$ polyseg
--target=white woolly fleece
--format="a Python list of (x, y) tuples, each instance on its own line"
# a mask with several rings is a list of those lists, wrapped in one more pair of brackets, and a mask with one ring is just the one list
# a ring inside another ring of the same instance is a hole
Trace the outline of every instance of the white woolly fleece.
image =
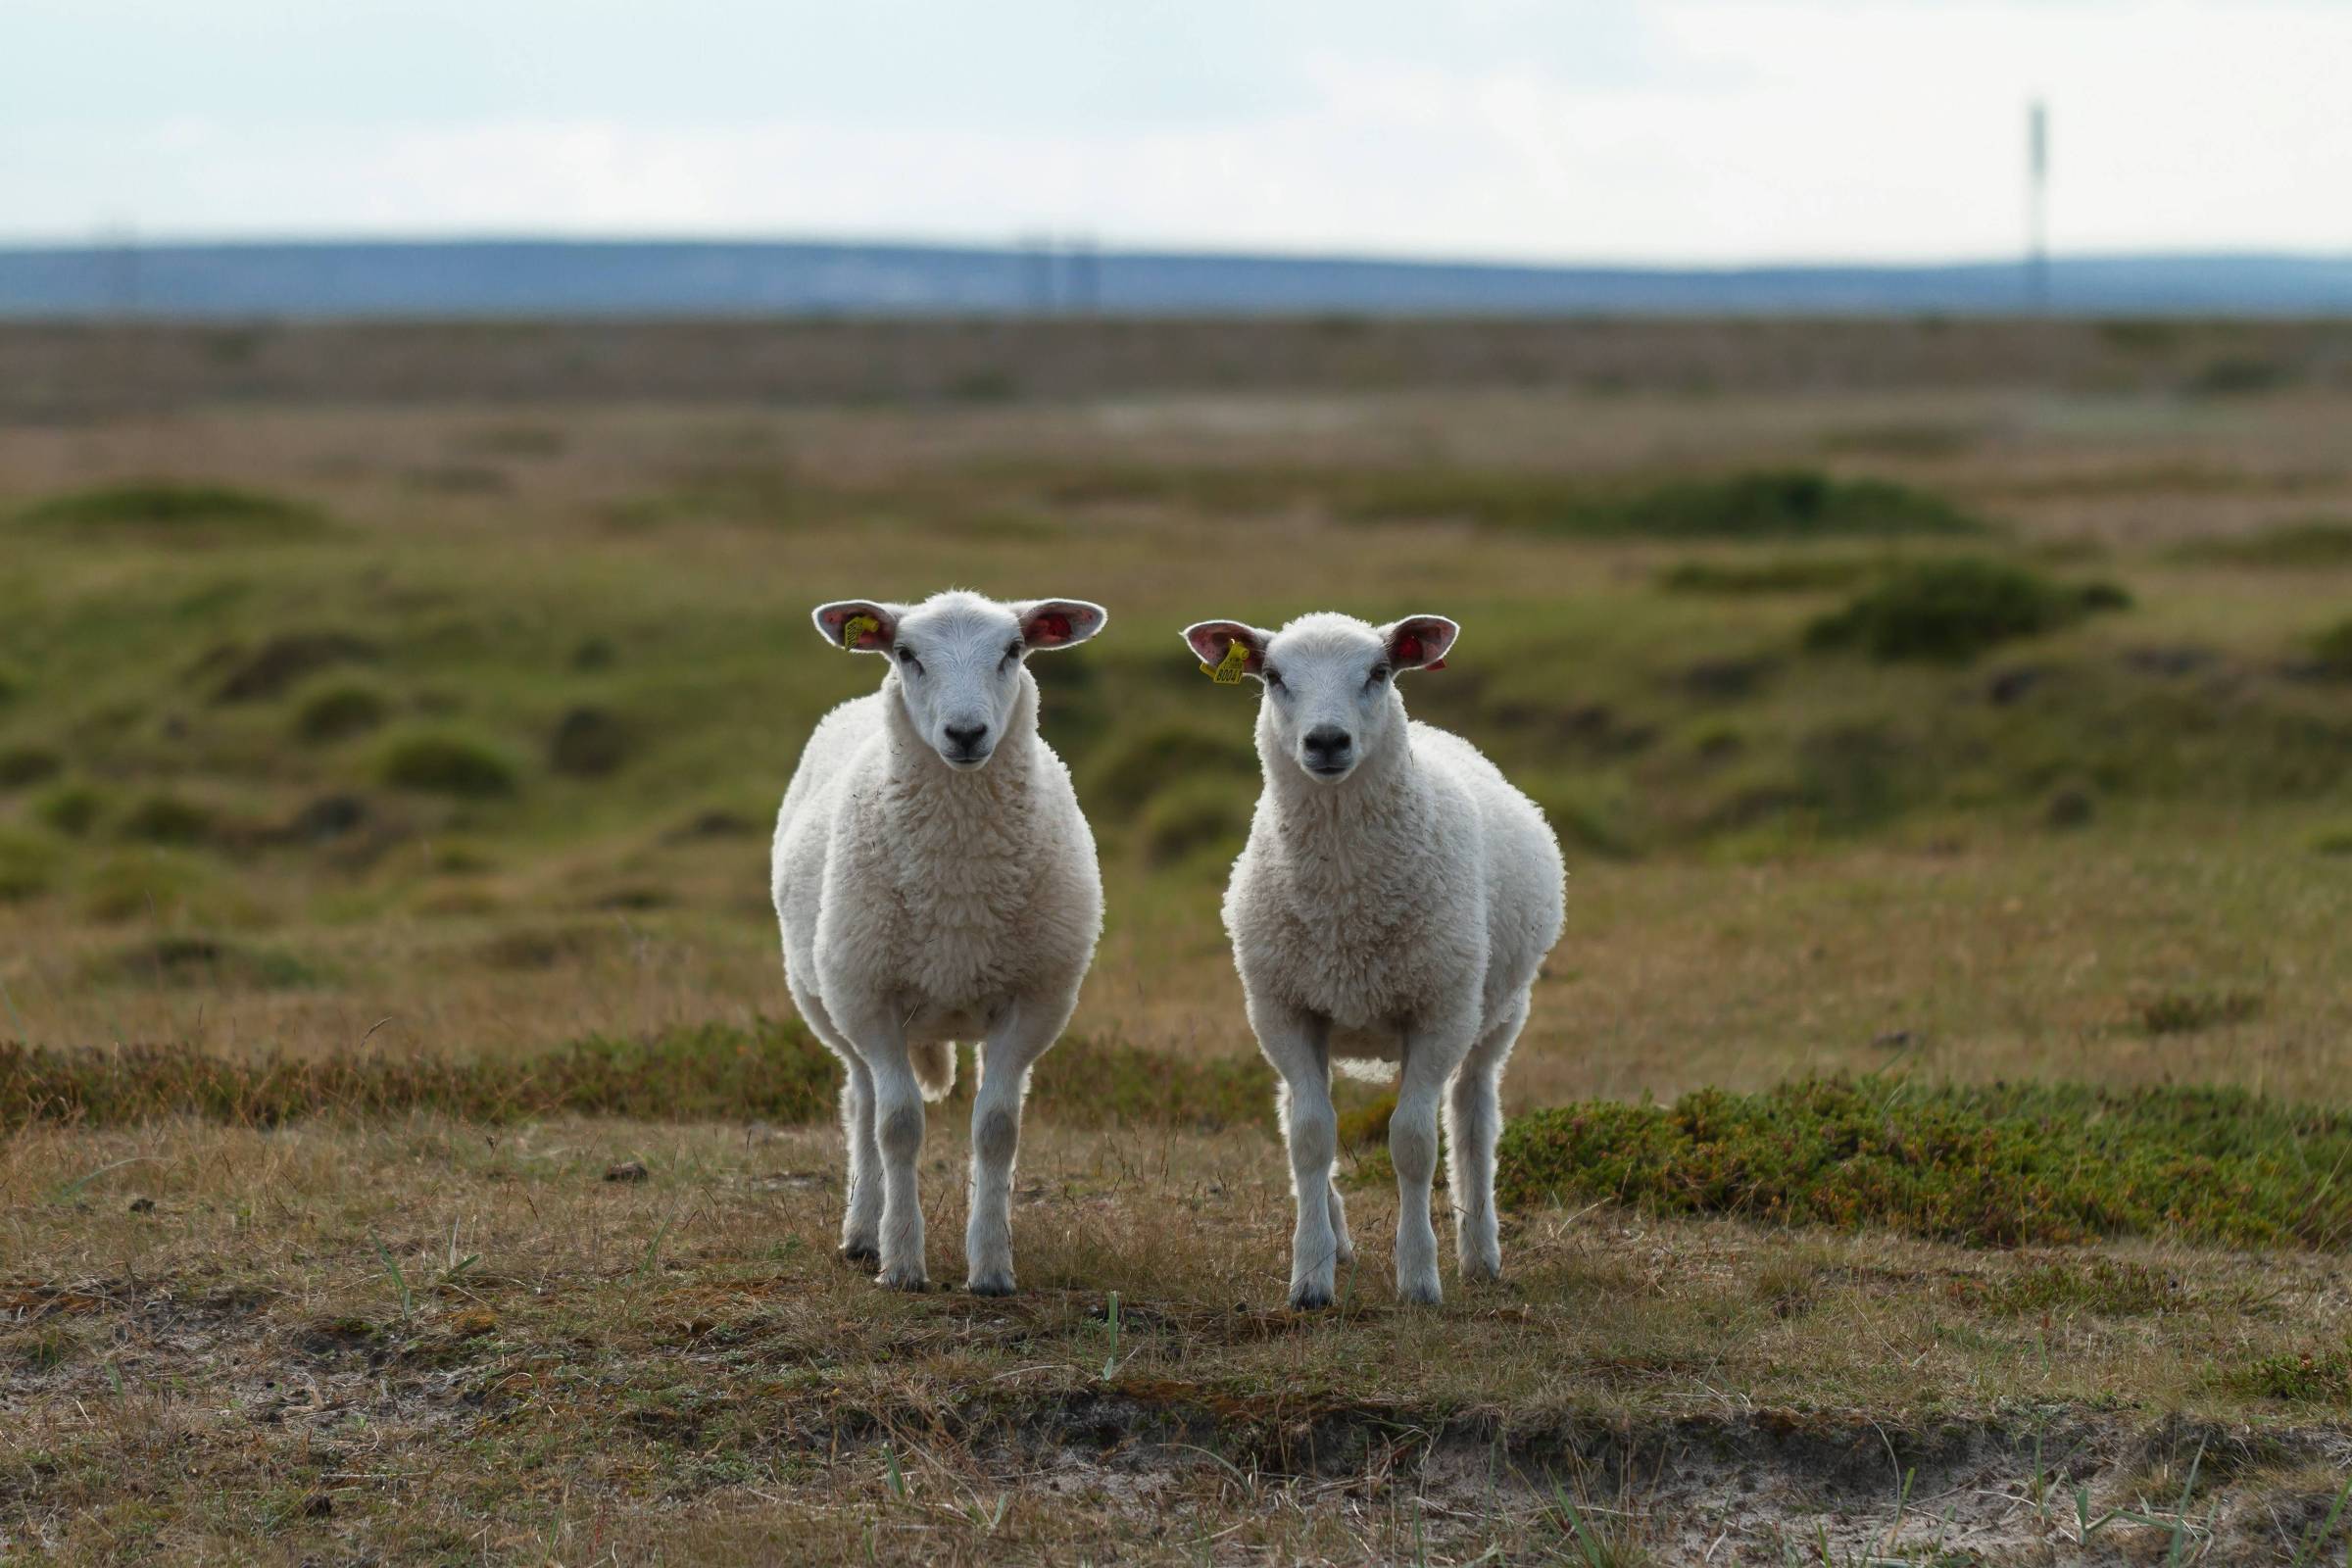
[[(846, 1256), (881, 1263), (881, 1283), (919, 1290), (924, 1283), (921, 1211), (912, 1190), (923, 1122), (921, 1099), (944, 1096), (953, 1080), (956, 1039), (980, 1040), (981, 1073), (973, 1113), (973, 1207), (965, 1244), (973, 1290), (999, 1295), (1013, 1289), (1007, 1201), (1028, 1070), (1066, 1025), (1101, 932), (1102, 898), (1094, 841), (1062, 762), (1036, 732), (1038, 685), (1024, 666), (993, 757), (980, 768), (951, 766), (910, 721), (894, 665), (876, 693), (842, 704), (816, 726), (779, 808), (771, 878), (788, 985), (805, 1021), (846, 1063), (842, 1117), (849, 1144), (850, 1191), (842, 1238)], [(923, 606), (1000, 613), (1006, 608), (958, 594)]]
[[(1407, 622), (1380, 629), (1349, 616), (1317, 613), (1271, 634), (1247, 630), (1264, 668), (1289, 667), (1298, 696), (1262, 698), (1255, 733), (1265, 783), (1223, 905), (1253, 1030), (1283, 1083), (1281, 1104), (1298, 1206), (1291, 1299), (1299, 1306), (1329, 1302), (1337, 1266), (1354, 1255), (1330, 1169), (1336, 1153), (1328, 1076), (1333, 1063), (1367, 1057), (1400, 1064), (1400, 1084), (1389, 1133), (1402, 1202), (1396, 1252), (1397, 1291), (1408, 1300), (1441, 1298), (1428, 1202), (1443, 1101), (1459, 1256), (1465, 1277), (1493, 1277), (1500, 1270), (1493, 1166), (1500, 1075), (1526, 1015), (1539, 967), (1563, 929), (1564, 871), (1557, 842), (1539, 808), (1467, 740), (1407, 718), (1391, 673), (1428, 662)], [(1276, 705), (1287, 700), (1353, 720), (1356, 765), (1336, 782), (1308, 776)]]

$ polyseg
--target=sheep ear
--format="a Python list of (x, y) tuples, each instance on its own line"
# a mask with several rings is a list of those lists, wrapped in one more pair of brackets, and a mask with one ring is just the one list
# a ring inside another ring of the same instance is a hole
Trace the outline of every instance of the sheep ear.
[(1213, 620), (1197, 623), (1185, 629), (1183, 639), (1206, 671), (1222, 683), (1236, 682), (1244, 674), (1262, 677), (1265, 649), (1273, 634), (1238, 621)]
[(1013, 607), (1019, 618), (1025, 648), (1032, 651), (1072, 647), (1097, 635), (1106, 623), (1107, 613), (1103, 607), (1085, 601), (1057, 599), (1022, 603)]
[(903, 608), (869, 601), (853, 600), (830, 603), (817, 608), (811, 614), (815, 626), (830, 644), (852, 652), (882, 653), (893, 647)]
[(1443, 667), (1446, 656), (1459, 635), (1459, 625), (1445, 616), (1415, 615), (1394, 622), (1380, 630), (1393, 668), (1399, 672), (1410, 669)]

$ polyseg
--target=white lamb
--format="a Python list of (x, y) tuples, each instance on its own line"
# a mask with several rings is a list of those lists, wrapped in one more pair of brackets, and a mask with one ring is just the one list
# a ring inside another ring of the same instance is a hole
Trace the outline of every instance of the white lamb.
[(1265, 784), (1223, 905), (1253, 1031), (1282, 1081), (1279, 1102), (1298, 1199), (1290, 1302), (1302, 1309), (1331, 1303), (1338, 1264), (1354, 1260), (1341, 1198), (1331, 1179), (1337, 1144), (1329, 1076), (1334, 1056), (1402, 1064), (1388, 1139), (1401, 1200), (1395, 1273), (1401, 1298), (1434, 1304), (1442, 1298), (1430, 1205), (1443, 1095), (1459, 1262), (1465, 1279), (1494, 1279), (1500, 1266), (1494, 1186), (1499, 1078), (1529, 1010), (1531, 986), (1563, 925), (1564, 872), (1557, 844), (1540, 809), (1465, 740), (1407, 718), (1394, 677), (1441, 662), (1459, 632), (1450, 619), (1417, 615), (1378, 628), (1345, 614), (1315, 613), (1270, 632), (1234, 621), (1199, 622), (1184, 633), (1192, 651), (1225, 682), (1247, 673), (1264, 682), (1255, 734)]
[(773, 851), (772, 887), (789, 987), (803, 1018), (847, 1067), (840, 1111), (848, 1145), (848, 1191), (841, 1250), (850, 1261), (879, 1266), (878, 1285), (925, 1289), (924, 1231), (915, 1179), (927, 1099), (942, 1098), (954, 1083), (956, 1039), (982, 1039), (972, 1125), (966, 1282), (975, 1294), (1005, 1295), (1014, 1289), (1007, 1204), (1030, 1066), (1055, 1042), (1073, 1009), (1101, 931), (1102, 892), (1095, 845), (1062, 763), (1037, 733), (1038, 685), (1024, 663), (1031, 652), (1071, 647), (1096, 635), (1107, 620), (1101, 606), (1067, 599), (1006, 604), (952, 591), (913, 607), (866, 601), (830, 603), (813, 612), (818, 631), (835, 646), (883, 656), (890, 666), (878, 692), (841, 705), (816, 726), (781, 805)]

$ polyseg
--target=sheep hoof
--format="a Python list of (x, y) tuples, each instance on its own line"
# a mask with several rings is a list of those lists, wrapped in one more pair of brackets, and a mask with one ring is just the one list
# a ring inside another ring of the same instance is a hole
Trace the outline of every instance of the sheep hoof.
[(1467, 1284), (1492, 1284), (1499, 1281), (1501, 1277), (1500, 1263), (1472, 1258), (1462, 1260), (1460, 1266), (1461, 1279)]
[(886, 1269), (876, 1275), (874, 1282), (880, 1288), (902, 1291), (911, 1294), (920, 1294), (928, 1291), (928, 1280), (920, 1269), (896, 1271)]
[(975, 1275), (967, 1281), (967, 1290), (974, 1296), (996, 1298), (1008, 1297), (1016, 1293), (1016, 1286), (1010, 1273), (1001, 1274)]
[(1315, 1285), (1295, 1286), (1290, 1297), (1290, 1305), (1293, 1310), (1307, 1311), (1329, 1308), (1333, 1303), (1333, 1295), (1329, 1288)]
[(1442, 1303), (1443, 1298), (1442, 1289), (1435, 1280), (1400, 1285), (1398, 1293), (1401, 1299), (1409, 1303), (1424, 1305), (1437, 1305)]
[(837, 1255), (842, 1262), (865, 1270), (879, 1268), (880, 1258), (879, 1248), (869, 1244), (846, 1244), (838, 1250)]

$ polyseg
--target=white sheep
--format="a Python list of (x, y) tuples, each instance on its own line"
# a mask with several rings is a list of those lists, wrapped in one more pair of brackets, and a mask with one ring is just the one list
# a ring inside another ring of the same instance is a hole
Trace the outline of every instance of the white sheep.
[(1255, 735), (1265, 782), (1223, 904), (1251, 1025), (1281, 1083), (1279, 1102), (1298, 1203), (1290, 1298), (1296, 1308), (1330, 1304), (1339, 1263), (1354, 1261), (1341, 1198), (1332, 1180), (1337, 1139), (1329, 1077), (1334, 1057), (1400, 1063), (1400, 1080), (1388, 1137), (1401, 1200), (1395, 1268), (1400, 1297), (1429, 1304), (1442, 1298), (1430, 1206), (1443, 1096), (1459, 1262), (1465, 1279), (1494, 1279), (1500, 1266), (1494, 1185), (1499, 1079), (1529, 1009), (1531, 987), (1563, 923), (1564, 872), (1557, 843), (1540, 809), (1465, 740), (1407, 718), (1395, 677), (1441, 662), (1459, 632), (1450, 619), (1416, 615), (1377, 628), (1348, 615), (1317, 612), (1271, 632), (1234, 621), (1201, 621), (1183, 634), (1198, 658), (1226, 683), (1250, 674), (1264, 683)]
[(923, 1217), (915, 1187), (926, 1099), (942, 1098), (954, 1083), (956, 1039), (981, 1039), (972, 1125), (966, 1283), (978, 1295), (1005, 1295), (1014, 1289), (1007, 1205), (1030, 1066), (1055, 1042), (1072, 1011), (1102, 929), (1102, 889), (1095, 846), (1063, 764), (1037, 733), (1038, 688), (1024, 662), (1032, 652), (1071, 647), (1096, 635), (1107, 620), (1101, 606), (1068, 599), (1006, 604), (952, 591), (913, 607), (858, 600), (827, 604), (813, 612), (818, 630), (834, 646), (882, 656), (890, 666), (878, 692), (843, 704), (818, 723), (780, 806), (771, 881), (789, 987), (803, 1018), (847, 1068), (840, 1111), (849, 1149), (843, 1256), (878, 1268), (878, 1285), (925, 1289)]

